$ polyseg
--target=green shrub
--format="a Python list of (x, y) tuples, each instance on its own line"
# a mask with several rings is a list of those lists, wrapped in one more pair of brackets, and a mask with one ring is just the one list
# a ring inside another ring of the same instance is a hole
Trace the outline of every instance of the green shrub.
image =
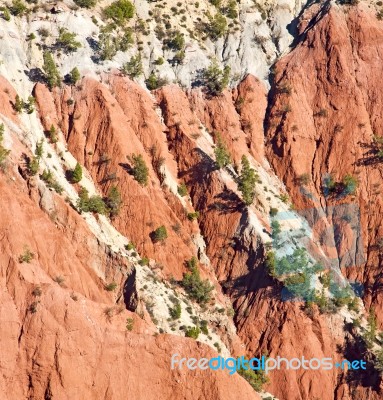
[(118, 42), (109, 32), (105, 31), (103, 26), (100, 30), (99, 38), (99, 42), (98, 44), (100, 49), (99, 53), (102, 60), (111, 60), (116, 54), (118, 50)]
[(116, 217), (119, 213), (121, 208), (122, 202), (121, 195), (117, 187), (113, 185), (109, 191), (109, 192), (105, 201), (110, 217), (112, 218)]
[(163, 242), (168, 236), (167, 232), (166, 227), (162, 225), (163, 226), (158, 227), (153, 233), (152, 237), (154, 242)]
[(8, 9), (12, 15), (17, 16), (21, 16), (27, 11), (27, 7), (23, 1), (21, 0), (12, 0), (12, 3), (9, 7), (8, 5)]
[(281, 232), (281, 227), (279, 222), (274, 220), (274, 221), (271, 222), (272, 238), (275, 239)]
[(117, 287), (118, 286), (116, 282), (112, 282), (107, 285), (105, 285), (105, 290), (110, 291), (114, 291)]
[(164, 64), (164, 58), (162, 57), (160, 57), (154, 61), (154, 64), (159, 66)]
[(180, 183), (182, 184), (178, 186), (177, 190), (178, 194), (182, 197), (186, 196), (188, 193), (187, 187), (185, 183)]
[(216, 96), (222, 93), (227, 86), (229, 82), (230, 74), (230, 67), (225, 66), (223, 70), (218, 66), (217, 62), (214, 62), (204, 71), (202, 76), (204, 84), (209, 94), (213, 96)]
[(254, 169), (251, 168), (247, 157), (243, 155), (241, 161), (241, 173), (239, 179), (238, 187), (242, 194), (242, 198), (246, 205), (250, 205), (253, 201), (255, 196), (255, 184), (257, 181), (258, 177)]
[(47, 131), (47, 136), (48, 136), (52, 144), (57, 143), (58, 139), (56, 131), (56, 127), (55, 129), (54, 125), (51, 125), (51, 126), (48, 132)]
[(0, 11), (2, 11), (2, 16), (5, 21), (10, 21), (11, 17), (11, 15), (9, 9), (6, 7), (0, 7)]
[(167, 84), (168, 83), (166, 79), (165, 78), (161, 78), (158, 76), (153, 72), (151, 72), (151, 73), (145, 82), (148, 89), (151, 90), (155, 90)]
[(123, 65), (122, 70), (123, 73), (128, 76), (132, 79), (139, 76), (143, 74), (143, 67), (140, 53), (136, 56), (131, 58), (128, 62)]
[(77, 67), (74, 67), (70, 72), (70, 82), (74, 85), (81, 79), (81, 75), (80, 72)]
[(34, 253), (27, 247), (26, 248), (25, 246), (24, 251), (19, 257), (19, 263), (30, 263), (34, 257)]
[(81, 181), (82, 177), (82, 169), (81, 165), (77, 162), (75, 167), (71, 172), (71, 182), (73, 183), (77, 183)]
[(126, 323), (126, 328), (128, 331), (132, 331), (134, 327), (134, 322), (133, 318), (127, 318)]
[(273, 207), (271, 207), (270, 210), (270, 216), (273, 217), (277, 215), (278, 213), (278, 209)]
[(347, 174), (344, 178), (342, 183), (343, 183), (344, 188), (343, 193), (347, 195), (354, 195), (356, 192), (358, 186), (358, 182), (356, 178), (350, 174)]
[(237, 18), (238, 16), (237, 8), (237, 4), (236, 0), (229, 0), (226, 6), (222, 8), (222, 11), (228, 18), (233, 19)]
[(53, 58), (52, 54), (48, 51), (44, 51), (43, 56), (44, 63), (43, 65), (43, 69), (46, 75), (45, 77), (49, 88), (51, 89), (57, 86), (61, 86), (61, 79), (60, 75)]
[(227, 148), (225, 144), (222, 139), (221, 135), (217, 134), (217, 144), (214, 150), (216, 162), (217, 165), (220, 169), (225, 167), (231, 163), (230, 153), (229, 153)]
[(24, 101), (20, 98), (21, 97), (17, 94), (15, 98), (14, 109), (17, 113), (21, 113), (24, 107)]
[(58, 184), (58, 183), (54, 178), (52, 172), (49, 170), (44, 170), (41, 176), (41, 179), (46, 183), (48, 187), (54, 189), (57, 193), (61, 194), (63, 191), (64, 190), (62, 186)]
[(190, 272), (184, 274), (182, 282), (182, 285), (190, 298), (196, 301), (200, 304), (205, 304), (209, 302), (211, 298), (211, 293), (214, 288), (208, 280), (201, 280), (200, 274), (196, 257), (194, 257), (186, 263)]
[(183, 49), (185, 45), (185, 41), (184, 36), (180, 31), (176, 30), (170, 32), (168, 37), (164, 42), (165, 46), (170, 50), (179, 51)]
[(329, 272), (327, 272), (323, 274), (319, 277), (319, 280), (325, 288), (329, 288), (331, 283), (331, 273)]
[(221, 37), (225, 35), (227, 31), (227, 22), (225, 17), (219, 12), (217, 12), (214, 17), (208, 14), (209, 21), (210, 22), (204, 25), (204, 30), (210, 38), (210, 39), (214, 41)]
[(77, 41), (76, 40), (76, 34), (68, 31), (67, 29), (63, 28), (59, 28), (59, 36), (57, 40), (56, 41), (56, 46), (57, 46), (61, 48), (66, 52), (73, 52), (77, 51), (77, 49), (81, 47), (81, 43)]
[(310, 183), (311, 179), (309, 174), (307, 173), (300, 175), (298, 179), (299, 183), (302, 185), (308, 185)]
[(247, 369), (247, 370), (240, 368), (238, 372), (252, 387), (255, 391), (259, 392), (263, 391), (262, 390), (263, 385), (267, 383), (268, 379), (263, 370), (257, 370)]
[(187, 218), (191, 221), (193, 221), (199, 218), (200, 215), (198, 211), (194, 211), (196, 212), (191, 212), (187, 214)]
[(148, 183), (148, 178), (149, 170), (141, 154), (137, 155), (133, 154), (131, 157), (132, 165), (133, 163), (132, 169), (132, 173), (135, 180), (143, 186), (146, 186)]
[(27, 165), (28, 170), (29, 174), (34, 175), (36, 175), (39, 169), (39, 158), (35, 156), (35, 157), (30, 158)]
[(190, 338), (197, 339), (201, 331), (200, 330), (198, 327), (189, 327), (185, 332), (185, 336)]
[(374, 308), (370, 308), (369, 315), (367, 319), (367, 328), (363, 335), (363, 338), (368, 348), (372, 348), (374, 343), (376, 339), (377, 329), (377, 322)]
[(101, 214), (106, 214), (107, 210), (106, 206), (102, 198), (101, 197), (96, 195), (89, 197), (89, 194), (86, 188), (81, 188), (80, 192), (79, 193), (79, 198), (77, 201), (77, 205), (78, 209), (82, 212), (91, 212)]
[(149, 265), (149, 259), (146, 257), (142, 257), (138, 262), (138, 263), (140, 266), (144, 266)]
[(83, 8), (91, 8), (95, 6), (97, 2), (97, 0), (73, 0), (76, 5)]
[(113, 20), (116, 24), (121, 25), (125, 25), (126, 21), (134, 16), (134, 10), (135, 10), (134, 6), (130, 1), (126, 0), (117, 0), (103, 10), (106, 17)]
[(2, 143), (4, 139), (4, 131), (5, 131), (3, 122), (0, 125), (0, 169), (3, 170), (5, 169), (7, 159), (9, 154), (10, 154), (10, 150), (7, 149), (3, 147)]
[(270, 276), (272, 277), (276, 277), (276, 260), (275, 253), (270, 251), (270, 252), (267, 253), (266, 258), (266, 267)]
[(127, 251), (135, 250), (135, 246), (134, 243), (130, 242), (128, 244), (124, 246)]
[(169, 312), (172, 319), (175, 320), (179, 319), (181, 316), (182, 308), (181, 310), (181, 305), (179, 301), (177, 301), (174, 306), (174, 307), (169, 309)]

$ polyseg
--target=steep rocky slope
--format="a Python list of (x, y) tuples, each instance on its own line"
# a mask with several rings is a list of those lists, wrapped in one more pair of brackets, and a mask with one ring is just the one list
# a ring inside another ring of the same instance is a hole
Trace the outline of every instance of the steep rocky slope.
[[(70, 1), (34, 7), (29, 15), (1, 19), (0, 120), (4, 127), (2, 146), (10, 151), (0, 173), (0, 260), (2, 283), (2, 368), (1, 389), (10, 399), (91, 398), (119, 399), (126, 398), (229, 399), (233, 398), (324, 399), (377, 399), (382, 398), (380, 369), (381, 321), (380, 266), (381, 234), (380, 227), (381, 95), (379, 74), (382, 27), (375, 7), (366, 3), (350, 6), (325, 1), (313, 4), (242, 1), (235, 5), (236, 17), (225, 16), (229, 29), (220, 38), (204, 37), (198, 27), (220, 10), (208, 2), (185, 4), (137, 1), (134, 16), (129, 23), (134, 39), (128, 49), (101, 60), (102, 28), (107, 22), (101, 10), (112, 2), (99, 2), (94, 9), (79, 9)], [(258, 393), (240, 376), (219, 372), (170, 370), (171, 354), (198, 357), (217, 355), (217, 350), (224, 356), (332, 357), (336, 360), (364, 358), (368, 363), (368, 371), (283, 370), (270, 372), (267, 383), (254, 386)], [(307, 249), (306, 271), (297, 270), (295, 276), (310, 276), (308, 288), (316, 296), (285, 301), (289, 275), (273, 271), (269, 258), (281, 259), (302, 248)], [(111, 216), (88, 212), (79, 206), (80, 187), (107, 199), (113, 186), (118, 188), (122, 203), (119, 213)], [(180, 283), (195, 256), (202, 276), (214, 285), (213, 295), (207, 304), (197, 304)], [(208, 92), (200, 75), (214, 54), (218, 66), (230, 66), (230, 86), (217, 95)], [(60, 87), (48, 87), (43, 51), (49, 49), (62, 77), (77, 66), (81, 73), (75, 84), (66, 78)], [(255, 199), (247, 205), (240, 184), (243, 155), (256, 172)], [(60, 26), (75, 32), (81, 47), (69, 52), (56, 44)], [(133, 173), (132, 155), (140, 155), (148, 170), (148, 184), (139, 184)], [(139, 51), (143, 71), (134, 76), (121, 66)], [(223, 142), (231, 161), (224, 169), (217, 166), (217, 150)], [(184, 336), (188, 327), (201, 326), (206, 321), (207, 332), (201, 332), (197, 341)], [(169, 80), (151, 92), (146, 89), (152, 75)], [(71, 182), (70, 173), (78, 162), (84, 173), (79, 183)], [(183, 33), (183, 41), (166, 30), (170, 38), (160, 37), (167, 24)], [(315, 270), (317, 261), (330, 270), (332, 283), (325, 283), (326, 271)], [(163, 225), (167, 232), (165, 240), (155, 240), (155, 230)], [(172, 308), (179, 303), (180, 315), (173, 319)]]

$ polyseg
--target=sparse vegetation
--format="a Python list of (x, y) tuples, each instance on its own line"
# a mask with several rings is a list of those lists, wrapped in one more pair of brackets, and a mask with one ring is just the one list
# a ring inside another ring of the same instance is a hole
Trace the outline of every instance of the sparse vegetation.
[(106, 285), (105, 286), (105, 290), (110, 291), (114, 291), (117, 287), (118, 286), (116, 282), (112, 282)]
[(246, 156), (243, 155), (241, 161), (241, 173), (239, 179), (238, 187), (242, 194), (242, 198), (246, 205), (250, 205), (253, 201), (255, 196), (255, 185), (258, 178), (255, 170), (251, 168), (250, 164)]
[(68, 31), (67, 29), (63, 28), (59, 28), (59, 36), (56, 41), (56, 46), (62, 49), (63, 51), (68, 52), (73, 52), (77, 51), (77, 49), (81, 47), (81, 43), (76, 40), (76, 34)]
[(207, 15), (209, 20), (209, 22), (203, 25), (203, 30), (208, 36), (212, 41), (214, 41), (225, 35), (227, 31), (227, 22), (225, 16), (223, 16), (218, 10), (217, 12), (213, 17), (209, 14)]
[(70, 170), (70, 174), (71, 182), (74, 183), (78, 183), (81, 181), (82, 177), (82, 169), (81, 165), (77, 162), (75, 167), (71, 172)]
[(128, 0), (117, 0), (110, 5), (104, 9), (104, 14), (108, 19), (112, 19), (117, 25), (122, 26), (130, 19), (134, 16), (135, 9), (133, 4)]
[(148, 89), (151, 90), (155, 90), (167, 84), (168, 83), (167, 80), (156, 75), (155, 72), (151, 72), (151, 73), (145, 82)]
[(56, 191), (56, 192), (60, 194), (62, 193), (64, 189), (63, 188), (55, 179), (51, 171), (48, 169), (49, 170), (44, 170), (40, 177), (46, 183), (47, 187), (52, 189)]
[(231, 162), (230, 154), (225, 144), (222, 139), (221, 135), (217, 134), (217, 144), (215, 149), (214, 150), (217, 165), (220, 169), (225, 167), (229, 165)]
[(26, 246), (25, 245), (23, 253), (19, 256), (19, 263), (30, 263), (34, 257), (34, 253)]
[(100, 196), (96, 195), (89, 197), (89, 191), (85, 188), (81, 188), (79, 194), (79, 198), (77, 201), (77, 206), (80, 212), (92, 212), (100, 214), (107, 214), (107, 208), (104, 201)]
[(112, 186), (105, 201), (110, 217), (113, 218), (117, 216), (120, 212), (121, 207), (122, 203), (121, 195), (117, 187), (116, 186)]
[(344, 177), (343, 181), (344, 189), (343, 193), (347, 195), (354, 195), (356, 192), (358, 186), (358, 182), (356, 178), (350, 174), (348, 174)]
[(185, 336), (191, 338), (195, 339), (196, 340), (201, 332), (199, 328), (200, 327), (189, 327), (185, 332)]
[(172, 319), (175, 320), (179, 319), (181, 316), (182, 308), (181, 310), (181, 305), (179, 301), (177, 301), (174, 306), (174, 307), (169, 309), (169, 312)]
[(8, 9), (10, 13), (14, 16), (21, 16), (25, 14), (27, 10), (27, 6), (25, 4), (22, 0), (12, 0), (12, 1), (11, 5), (8, 5)]
[(137, 77), (143, 74), (143, 67), (142, 63), (141, 56), (139, 53), (138, 55), (131, 58), (128, 62), (123, 65), (122, 70), (123, 73), (128, 76), (132, 79)]
[(193, 221), (199, 218), (199, 214), (200, 215), (198, 211), (194, 211), (196, 212), (191, 212), (187, 214), (187, 218), (191, 221)]
[(133, 154), (131, 157), (131, 161), (133, 165), (132, 168), (132, 173), (135, 180), (142, 186), (146, 186), (148, 183), (148, 178), (149, 170), (146, 164), (142, 155), (141, 154), (137, 155)]
[(166, 227), (162, 225), (155, 230), (152, 235), (152, 238), (154, 242), (163, 242), (168, 236), (167, 232)]
[(80, 72), (77, 67), (74, 67), (70, 72), (70, 80), (71, 84), (75, 85), (81, 78), (81, 76)]
[(196, 301), (200, 304), (205, 304), (209, 302), (211, 298), (211, 293), (214, 287), (213, 287), (208, 280), (202, 280), (200, 276), (198, 265), (198, 261), (196, 257), (192, 257), (192, 259), (187, 262), (187, 264), (189, 271), (188, 273), (185, 273), (182, 281), (182, 285), (190, 298)]
[(216, 96), (222, 93), (227, 86), (229, 82), (230, 74), (230, 67), (226, 65), (222, 71), (217, 62), (213, 62), (203, 73), (203, 76), (202, 76), (204, 84), (209, 94), (213, 96)]
[(179, 195), (182, 197), (186, 196), (188, 193), (187, 187), (185, 183), (180, 183), (182, 184), (178, 186), (177, 190)]
[(0, 170), (4, 171), (6, 167), (6, 165), (7, 159), (11, 151), (3, 147), (2, 143), (4, 139), (4, 134), (5, 130), (4, 128), (4, 124), (0, 124)]
[(127, 318), (126, 323), (126, 328), (128, 331), (132, 331), (134, 327), (134, 322), (133, 318)]
[(44, 63), (43, 65), (43, 69), (45, 73), (45, 77), (49, 88), (52, 89), (57, 86), (61, 86), (61, 79), (60, 75), (53, 58), (52, 54), (48, 51), (44, 51), (43, 56)]
[(76, 5), (83, 8), (91, 8), (95, 6), (97, 2), (97, 0), (73, 0)]
[(256, 370), (248, 369), (246, 370), (242, 368), (238, 370), (238, 372), (243, 378), (247, 380), (254, 390), (261, 393), (263, 385), (267, 383), (268, 379), (263, 370)]

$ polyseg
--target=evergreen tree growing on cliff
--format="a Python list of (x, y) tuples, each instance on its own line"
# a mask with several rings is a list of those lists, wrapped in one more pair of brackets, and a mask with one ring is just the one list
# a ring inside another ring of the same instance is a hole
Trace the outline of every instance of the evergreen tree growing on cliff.
[(225, 167), (231, 163), (231, 160), (230, 155), (226, 146), (222, 139), (222, 138), (218, 133), (217, 138), (217, 143), (216, 147), (214, 151), (217, 165), (220, 169)]
[(43, 61), (44, 59), (43, 69), (46, 75), (46, 80), (49, 88), (52, 89), (57, 86), (61, 86), (61, 78), (58, 70), (55, 63), (52, 55), (49, 51), (45, 51), (43, 54)]
[(72, 183), (77, 183), (81, 181), (82, 177), (82, 168), (80, 164), (78, 163), (77, 163), (74, 169), (71, 174), (71, 179)]
[(118, 215), (120, 211), (122, 203), (121, 196), (120, 192), (116, 186), (113, 186), (110, 190), (106, 199), (106, 205), (108, 209), (109, 213), (112, 218)]
[(255, 186), (257, 179), (257, 175), (255, 170), (251, 168), (250, 164), (246, 156), (243, 155), (241, 161), (241, 174), (240, 174), (238, 187), (242, 194), (242, 198), (246, 205), (250, 205), (253, 201), (255, 196)]
[(131, 160), (132, 158), (133, 170), (133, 175), (136, 181), (140, 183), (142, 186), (146, 186), (148, 182), (148, 177), (149, 171), (147, 166), (141, 154), (137, 155), (132, 155)]

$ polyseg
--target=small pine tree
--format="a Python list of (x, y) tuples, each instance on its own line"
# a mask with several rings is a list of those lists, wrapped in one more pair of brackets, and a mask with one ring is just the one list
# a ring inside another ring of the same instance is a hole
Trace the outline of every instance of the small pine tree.
[(212, 96), (216, 96), (222, 93), (229, 83), (230, 73), (230, 67), (226, 66), (221, 70), (217, 62), (213, 62), (203, 73), (203, 80), (207, 90)]
[(4, 131), (4, 124), (0, 124), (0, 169), (3, 170), (5, 169), (6, 164), (6, 160), (10, 152), (10, 150), (8, 150), (2, 146)]
[(225, 144), (222, 139), (220, 135), (218, 135), (217, 140), (217, 145), (214, 151), (217, 165), (220, 169), (225, 167), (231, 163), (231, 160), (230, 155)]
[(118, 215), (120, 211), (122, 203), (121, 196), (120, 192), (116, 186), (113, 186), (110, 190), (106, 199), (106, 205), (108, 209), (109, 213), (112, 218)]
[(3, 17), (5, 21), (10, 21), (11, 17), (10, 11), (9, 10), (6, 6), (2, 11), (3, 11)]
[(50, 129), (48, 133), (48, 135), (52, 144), (57, 143), (58, 139), (56, 131), (56, 127), (55, 129), (54, 125), (51, 125)]
[(246, 205), (252, 204), (255, 194), (255, 186), (257, 179), (257, 175), (254, 169), (251, 168), (247, 157), (243, 155), (241, 161), (241, 174), (240, 174), (238, 187), (242, 194), (243, 199)]
[(77, 163), (74, 169), (71, 174), (71, 180), (73, 183), (77, 183), (81, 181), (82, 177), (82, 168), (80, 164), (78, 163)]
[(17, 113), (21, 113), (24, 107), (24, 102), (20, 97), (19, 95), (16, 95), (15, 101), (14, 108)]
[(133, 175), (136, 181), (140, 183), (142, 186), (146, 186), (148, 183), (148, 178), (149, 170), (141, 154), (138, 155), (132, 155), (133, 173)]
[(166, 227), (162, 225), (163, 226), (158, 227), (153, 233), (152, 237), (154, 242), (163, 242), (168, 236), (167, 232)]
[(76, 67), (72, 69), (70, 73), (70, 80), (73, 85), (74, 85), (80, 80), (81, 76), (79, 71), (77, 67)]
[(46, 80), (50, 89), (52, 89), (57, 86), (61, 86), (61, 78), (58, 70), (55, 63), (52, 55), (49, 51), (45, 51), (43, 54), (43, 69), (46, 75)]
[(97, 2), (97, 0), (74, 0), (74, 3), (78, 6), (84, 8), (91, 8), (95, 6)]
[(132, 79), (139, 76), (143, 74), (143, 67), (140, 53), (136, 56), (131, 58), (128, 62), (123, 65), (122, 69), (123, 73), (130, 77)]

